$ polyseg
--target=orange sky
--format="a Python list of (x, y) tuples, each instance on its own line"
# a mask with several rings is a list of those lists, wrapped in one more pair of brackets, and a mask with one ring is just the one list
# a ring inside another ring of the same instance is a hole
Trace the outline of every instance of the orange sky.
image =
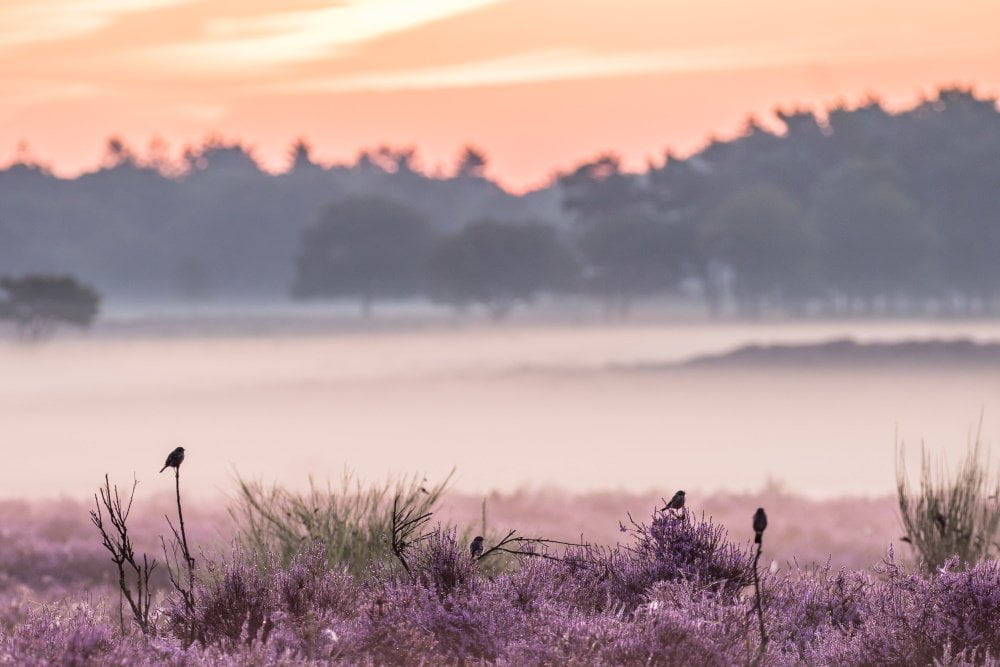
[(107, 137), (118, 134), (142, 152), (155, 135), (177, 150), (212, 133), (246, 140), (267, 167), (281, 168), (293, 138), (306, 136), (321, 161), (351, 160), (359, 149), (383, 143), (417, 146), (423, 168), (450, 170), (462, 145), (471, 142), (489, 153), (491, 175), (516, 190), (545, 182), (554, 172), (607, 149), (621, 153), (632, 168), (660, 158), (665, 150), (691, 151), (712, 134), (727, 136), (737, 132), (749, 113), (765, 117), (777, 106), (821, 106), (875, 92), (893, 106), (908, 105), (941, 83), (974, 84), (980, 92), (1000, 93), (1000, 3), (988, 1), (841, 0), (825, 3), (779, 0), (239, 0), (0, 0), (0, 161), (10, 161), (22, 139), (30, 144), (30, 154), (66, 175), (98, 164)]

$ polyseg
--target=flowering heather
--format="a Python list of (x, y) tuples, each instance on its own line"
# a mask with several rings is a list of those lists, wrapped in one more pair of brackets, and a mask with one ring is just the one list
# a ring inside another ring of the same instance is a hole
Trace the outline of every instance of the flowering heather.
[[(377, 559), (360, 572), (344, 563), (331, 565), (326, 545), (306, 541), (292, 558), (262, 555), (237, 543), (222, 555), (202, 554), (192, 610), (162, 581), (157, 584), (149, 636), (119, 619), (117, 592), (100, 568), (112, 569), (95, 540), (84, 541), (85, 532), (26, 507), (19, 525), (9, 505), (0, 509), (11, 520), (4, 533), (16, 547), (0, 549), (0, 661), (15, 664), (209, 665), (286, 664), (591, 664), (716, 665), (749, 664), (756, 660), (761, 640), (754, 604), (751, 516), (760, 498), (746, 502), (737, 540), (724, 527), (693, 511), (657, 511), (645, 522), (623, 516), (617, 544), (554, 545), (526, 544), (522, 556), (496, 555), (474, 560), (465, 533), (439, 526), (411, 546), (406, 555), (409, 571), (394, 562)], [(834, 569), (827, 565), (760, 567), (762, 612), (768, 633), (765, 663), (839, 665), (990, 664), (1000, 655), (1000, 566), (995, 560), (966, 565), (953, 559), (931, 574), (897, 561), (892, 548), (867, 569)], [(763, 541), (765, 555), (782, 511), (775, 505)], [(56, 556), (35, 561), (30, 553), (48, 549)], [(140, 520), (133, 529), (137, 533), (156, 529)], [(64, 537), (69, 551), (54, 548)]]

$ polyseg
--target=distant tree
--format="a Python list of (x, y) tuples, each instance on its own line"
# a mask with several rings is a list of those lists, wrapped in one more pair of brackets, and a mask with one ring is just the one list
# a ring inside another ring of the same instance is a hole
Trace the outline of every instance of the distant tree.
[(427, 256), (433, 237), (429, 222), (414, 209), (387, 197), (375, 195), (346, 197), (329, 206), (315, 223), (302, 232), (292, 293), (296, 298), (358, 297), (363, 315), (368, 315), (376, 299), (412, 297), (421, 292)]
[(1000, 226), (998, 219), (996, 191), (1000, 175), (1000, 115), (996, 97), (979, 97), (970, 89), (946, 88), (904, 116), (896, 163), (907, 167), (902, 172), (906, 194), (918, 203), (922, 211), (932, 213), (937, 226), (941, 267), (948, 291), (953, 295), (967, 297), (950, 305), (954, 308), (968, 308), (973, 300), (1000, 305), (1000, 261)]
[(562, 193), (562, 204), (564, 209), (575, 216), (578, 222), (605, 221), (637, 205), (641, 198), (641, 192), (636, 177), (622, 171), (619, 157), (608, 153), (581, 165), (572, 172), (561, 176), (558, 180), (559, 187)]
[(680, 280), (690, 257), (690, 236), (684, 226), (641, 211), (632, 210), (602, 221), (594, 220), (587, 224), (579, 238), (579, 247), (585, 260), (584, 286), (600, 295), (604, 302), (609, 317), (625, 317), (637, 298), (669, 290)]
[(817, 186), (813, 200), (813, 216), (817, 223), (822, 245), (825, 273), (834, 289), (868, 308), (878, 299), (911, 298), (929, 294), (938, 284), (939, 276), (936, 253), (938, 240), (933, 222), (895, 183), (897, 166), (885, 161), (851, 160), (825, 174)]
[(186, 149), (183, 156), (187, 171), (194, 173), (201, 173), (211, 175), (224, 174), (229, 178), (251, 178), (262, 173), (251, 148), (237, 141), (228, 141), (219, 136), (209, 136), (200, 147)]
[(701, 240), (706, 254), (721, 261), (731, 269), (734, 275), (733, 294), (746, 314), (757, 315), (765, 304), (793, 305), (809, 295), (810, 288), (815, 285), (816, 271), (817, 237), (798, 204), (784, 191), (770, 184), (760, 184), (737, 191), (725, 198), (710, 215), (701, 233)]
[(186, 301), (206, 301), (212, 297), (214, 281), (211, 270), (206, 262), (200, 258), (188, 257), (180, 261), (173, 269), (172, 286), (176, 295)]
[(387, 173), (404, 175), (416, 173), (416, 150), (413, 146), (399, 148), (386, 145), (381, 145), (373, 151), (367, 150), (361, 152), (358, 157), (356, 165), (363, 170), (375, 170)]
[(119, 137), (111, 137), (107, 142), (105, 150), (105, 154), (102, 162), (105, 168), (113, 168), (125, 165), (129, 165), (134, 166), (138, 164), (138, 158), (135, 152)]
[(666, 195), (634, 175), (623, 172), (618, 157), (608, 154), (582, 165), (559, 179), (563, 208), (574, 215), (578, 228), (578, 246), (585, 260), (584, 286), (602, 297), (609, 316), (625, 316), (636, 298), (667, 290), (678, 281), (691, 259), (691, 236), (684, 220), (665, 203)]
[(877, 98), (869, 97), (860, 106), (850, 109), (842, 105), (830, 109), (827, 114), (829, 126), (835, 151), (844, 159), (855, 159), (860, 158), (873, 159), (886, 156), (898, 138), (899, 125), (895, 117), (885, 110)]
[(301, 172), (319, 168), (319, 165), (313, 160), (311, 147), (305, 139), (299, 138), (293, 144), (289, 151), (290, 157), (290, 172)]
[(545, 224), (529, 222), (505, 222), (487, 219), (473, 223), (464, 229), (440, 240), (431, 254), (428, 264), (428, 288), (432, 298), (460, 309), (472, 304), (484, 305), (495, 319), (504, 318), (517, 303), (529, 303), (540, 291), (558, 289), (565, 286), (573, 270), (573, 262), (569, 251), (560, 240), (553, 228)]
[(485, 153), (471, 146), (466, 146), (461, 154), (456, 171), (456, 177), (461, 178), (483, 178), (487, 161)]
[(79, 282), (71, 276), (42, 274), (30, 274), (19, 277), (0, 277), (0, 289), (6, 294), (0, 301), (0, 318), (12, 321), (22, 337), (33, 340), (41, 339), (51, 334), (55, 327), (61, 323), (84, 327), (89, 327), (99, 312), (100, 296), (93, 287)]
[(718, 186), (714, 180), (715, 170), (711, 164), (697, 156), (682, 160), (668, 152), (661, 167), (652, 166), (646, 175), (644, 193), (655, 211), (657, 218), (671, 225), (673, 256), (680, 262), (678, 279), (693, 278), (700, 284), (702, 294), (711, 313), (716, 314), (721, 306), (723, 285), (718, 276), (719, 270), (718, 262), (704, 252), (698, 240), (701, 228), (713, 207), (718, 203), (716, 197)]

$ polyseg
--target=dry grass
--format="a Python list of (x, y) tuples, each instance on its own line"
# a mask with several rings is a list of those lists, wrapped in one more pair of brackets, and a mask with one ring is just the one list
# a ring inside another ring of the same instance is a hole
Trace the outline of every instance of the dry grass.
[(932, 573), (948, 559), (956, 555), (962, 563), (972, 564), (997, 552), (996, 536), (1000, 520), (1000, 479), (991, 473), (988, 455), (984, 454), (979, 429), (970, 444), (966, 456), (952, 476), (943, 456), (935, 460), (921, 447), (921, 469), (918, 489), (911, 488), (905, 462), (905, 452), (901, 445), (897, 452), (897, 495), (901, 520), (909, 542), (919, 554), (923, 566)]

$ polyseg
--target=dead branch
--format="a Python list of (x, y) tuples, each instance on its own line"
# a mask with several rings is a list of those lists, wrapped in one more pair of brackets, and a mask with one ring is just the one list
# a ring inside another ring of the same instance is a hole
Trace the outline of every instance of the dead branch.
[[(152, 595), (149, 582), (151, 575), (157, 564), (156, 560), (149, 561), (146, 554), (142, 554), (140, 563), (135, 554), (134, 547), (127, 525), (137, 483), (135, 479), (127, 503), (123, 504), (117, 486), (112, 487), (106, 474), (104, 487), (99, 489), (99, 494), (95, 494), (95, 509), (90, 511), (91, 521), (100, 533), (103, 546), (109, 551), (118, 571), (120, 592), (129, 606), (134, 620), (144, 634), (149, 634), (151, 630), (150, 616)], [(110, 524), (110, 529), (105, 523), (105, 513)]]
[(432, 534), (423, 532), (433, 513), (429, 512), (415, 516), (415, 510), (412, 506), (404, 511), (399, 508), (400, 495), (398, 494), (394, 497), (391, 521), (391, 540), (390, 547), (393, 554), (402, 565), (407, 574), (412, 576), (411, 570), (406, 559), (406, 553), (413, 545), (429, 538)]

